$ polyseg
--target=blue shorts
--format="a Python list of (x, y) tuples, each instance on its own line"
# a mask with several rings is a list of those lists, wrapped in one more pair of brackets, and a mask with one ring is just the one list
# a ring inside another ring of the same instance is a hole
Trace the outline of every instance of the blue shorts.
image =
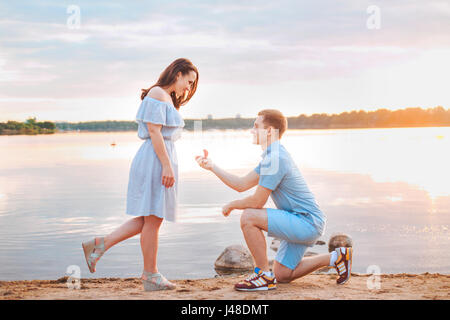
[(277, 209), (267, 208), (268, 226), (268, 236), (275, 237), (281, 239), (280, 247), (277, 249), (276, 261), (292, 270), (294, 270), (303, 257), (307, 248), (314, 246), (315, 242), (321, 235), (315, 227), (312, 221), (306, 216), (299, 214)]

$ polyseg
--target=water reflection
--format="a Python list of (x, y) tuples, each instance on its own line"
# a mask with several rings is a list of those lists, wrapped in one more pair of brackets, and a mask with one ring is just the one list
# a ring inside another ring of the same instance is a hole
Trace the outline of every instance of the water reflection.
[[(368, 265), (377, 264), (383, 272), (436, 272), (449, 273), (450, 263), (447, 252), (450, 241), (450, 197), (448, 185), (448, 154), (442, 146), (448, 146), (449, 128), (421, 128), (422, 130), (318, 130), (289, 132), (284, 143), (292, 153), (320, 206), (327, 215), (328, 221), (324, 241), (334, 232), (345, 232), (351, 234), (355, 242), (354, 272), (365, 272)], [(67, 265), (80, 264), (83, 277), (135, 277), (142, 270), (142, 259), (138, 236), (130, 239), (113, 248), (103, 257), (96, 274), (92, 275), (88, 272), (81, 249), (81, 241), (110, 232), (131, 217), (124, 214), (130, 161), (141, 144), (134, 133), (114, 134), (115, 148), (110, 147), (111, 136), (107, 134), (76, 134), (41, 137), (0, 137), (0, 262), (0, 280), (27, 279), (54, 279), (64, 275)], [(193, 156), (206, 146), (218, 164), (237, 173), (247, 173), (260, 159), (261, 150), (251, 144), (246, 132), (233, 132), (232, 139), (224, 138), (220, 131), (198, 137), (188, 132), (178, 150), (180, 165), (180, 209), (178, 223), (164, 223), (161, 230), (159, 257), (160, 268), (170, 279), (214, 277), (214, 261), (227, 245), (245, 243), (240, 228), (238, 212), (226, 218), (221, 215), (221, 206), (227, 202), (250, 194), (253, 190), (240, 194), (226, 187), (210, 173), (197, 169)], [(311, 249), (319, 253), (326, 251), (325, 245)], [(425, 155), (414, 158), (421, 149)]]

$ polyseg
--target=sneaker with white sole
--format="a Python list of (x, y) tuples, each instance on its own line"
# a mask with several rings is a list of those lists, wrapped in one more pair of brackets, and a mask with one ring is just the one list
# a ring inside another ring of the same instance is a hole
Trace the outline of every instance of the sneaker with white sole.
[(244, 280), (236, 284), (235, 284), (234, 288), (239, 291), (258, 291), (271, 290), (276, 289), (276, 281), (275, 276), (270, 277), (263, 273), (263, 271), (259, 268), (255, 268), (254, 273), (248, 277)]
[(336, 269), (339, 276), (337, 280), (335, 281), (340, 285), (346, 283), (350, 278), (351, 274), (352, 262), (352, 257), (353, 251), (352, 247), (342, 247), (334, 249), (338, 253), (338, 257), (334, 265)]

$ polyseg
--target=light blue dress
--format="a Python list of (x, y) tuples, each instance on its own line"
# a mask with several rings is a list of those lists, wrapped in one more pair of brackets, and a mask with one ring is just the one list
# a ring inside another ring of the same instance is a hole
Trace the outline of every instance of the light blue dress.
[[(180, 138), (182, 129), (185, 124), (180, 114), (171, 103), (157, 100), (147, 96), (142, 101), (136, 116), (136, 121), (138, 124), (138, 138), (145, 140), (137, 152), (131, 164), (128, 184), (126, 214), (136, 216), (147, 216), (152, 215), (172, 221), (176, 221), (177, 209), (178, 173), (178, 164), (176, 151), (174, 142)], [(161, 124), (162, 126), (161, 131), (168, 154), (171, 161), (175, 176), (175, 182), (172, 187), (166, 188), (162, 183), (162, 165), (153, 147), (146, 123)]]

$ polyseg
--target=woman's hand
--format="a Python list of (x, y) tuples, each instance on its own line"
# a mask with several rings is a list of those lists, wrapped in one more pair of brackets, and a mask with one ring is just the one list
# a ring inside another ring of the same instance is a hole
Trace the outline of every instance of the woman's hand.
[(169, 188), (173, 186), (175, 182), (174, 173), (172, 166), (169, 164), (167, 165), (163, 165), (162, 170), (162, 184), (167, 188)]
[(208, 158), (208, 152), (205, 148), (204, 150), (203, 148), (204, 156), (196, 156), (195, 159), (201, 168), (208, 170), (212, 170), (213, 166), (213, 164), (212, 160)]

